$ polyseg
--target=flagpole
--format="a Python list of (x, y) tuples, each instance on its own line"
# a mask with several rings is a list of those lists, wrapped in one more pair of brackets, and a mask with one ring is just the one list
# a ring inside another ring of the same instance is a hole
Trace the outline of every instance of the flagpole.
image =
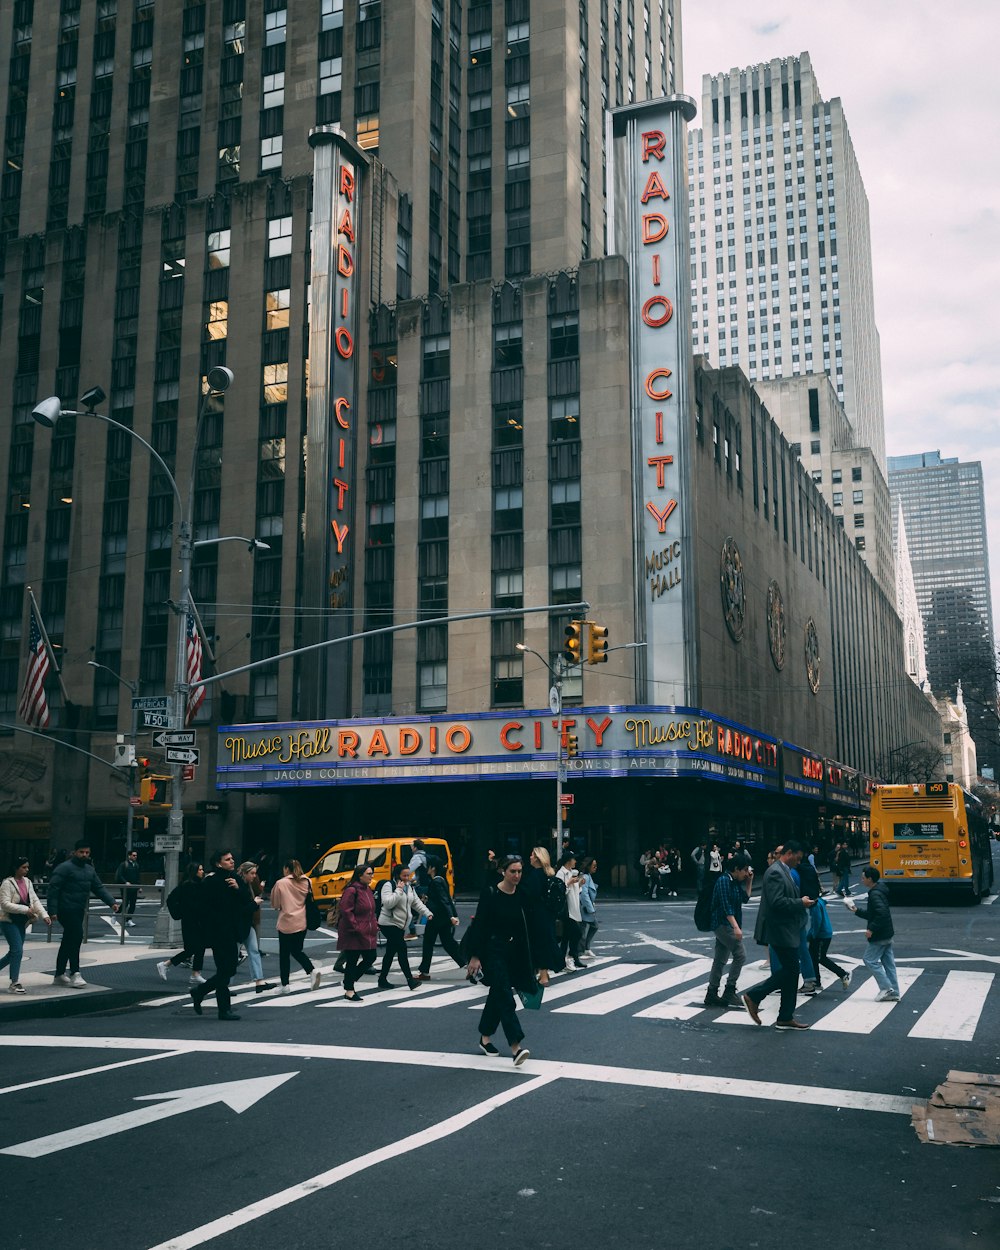
[(60, 669), (47, 633), (40, 609), (34, 596), (32, 588), (28, 585), (27, 589), (30, 601), (44, 646), (49, 657), (50, 663), (55, 672), (63, 699), (64, 707), (71, 703), (62, 678)]

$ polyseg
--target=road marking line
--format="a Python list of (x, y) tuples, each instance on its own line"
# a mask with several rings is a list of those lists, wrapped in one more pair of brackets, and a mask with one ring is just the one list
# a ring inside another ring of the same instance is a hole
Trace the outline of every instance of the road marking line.
[(705, 1009), (703, 1000), (708, 987), (707, 981), (699, 985), (688, 987), (680, 993), (652, 1006), (635, 1013), (633, 1018), (644, 1018), (686, 1020), (701, 1014)]
[[(632, 934), (642, 944), (650, 945), (681, 958), (690, 959), (695, 957), (695, 953), (669, 942), (658, 939), (640, 932)], [(712, 940), (708, 937), (701, 940)]]
[(671, 988), (685, 981), (700, 977), (712, 967), (712, 960), (699, 958), (655, 976), (590, 997), (578, 1003), (568, 1004), (555, 1010), (553, 1014), (566, 1013), (585, 1015), (603, 1015), (658, 993), (664, 989)]
[(182, 1051), (164, 1051), (115, 1063), (22, 1083), (0, 1089), (0, 1096), (11, 1093), (86, 1076), (107, 1072), (112, 1070), (163, 1059), (179, 1057), (188, 1052)]
[(964, 971), (953, 971), (948, 973), (943, 986), (907, 1036), (912, 1037), (962, 1041), (972, 1041), (996, 974)]
[[(628, 964), (618, 963), (591, 971), (582, 976), (575, 975), (561, 978), (556, 982), (552, 982), (545, 988), (544, 1001), (546, 1005), (554, 1001), (630, 976), (654, 966), (650, 964)], [(472, 1003), (468, 1010), (479, 1010), (480, 1003)], [(522, 1005), (517, 1002), (516, 1007), (518, 1011), (523, 1010)], [(592, 961), (591, 969), (594, 963), (602, 961)]]
[(865, 1091), (760, 1081), (736, 1077), (715, 1077), (686, 1072), (674, 1073), (648, 1069), (617, 1068), (603, 1065), (529, 1059), (519, 1070), (509, 1065), (498, 1066), (495, 1058), (473, 1054), (418, 1050), (411, 1051), (326, 1044), (269, 1043), (240, 1040), (192, 1040), (188, 1038), (136, 1038), (107, 1036), (93, 1037), (50, 1035), (0, 1036), (0, 1047), (36, 1047), (54, 1049), (107, 1049), (140, 1050), (161, 1049), (179, 1053), (269, 1056), (284, 1059), (314, 1058), (338, 1061), (423, 1067), (518, 1075), (552, 1076), (579, 1081), (699, 1093), (910, 1116), (917, 1093), (904, 1096)]
[[(812, 1030), (866, 1034), (870, 1033), (885, 1020), (898, 1004), (894, 1002), (876, 1002), (875, 998), (880, 991), (874, 977), (870, 977), (843, 1003), (818, 1021), (812, 1023)], [(901, 968), (897, 971), (901, 999), (921, 974), (923, 969)]]
[(434, 1008), (453, 1005), (457, 1003), (465, 1003), (478, 998), (485, 998), (489, 992), (487, 987), (478, 983), (465, 985), (416, 1001), (413, 995), (407, 995), (407, 1001), (391, 1004), (393, 1009), (423, 1008)]
[(242, 1226), (368, 1169), (446, 1138), (461, 1131), (514, 1100), (531, 1093), (557, 1079), (553, 1076), (541, 1076), (491, 1097), (467, 1109), (395, 1142), (348, 1161), (192, 1230), (162, 1243), (152, 1250), (190, 1250)]

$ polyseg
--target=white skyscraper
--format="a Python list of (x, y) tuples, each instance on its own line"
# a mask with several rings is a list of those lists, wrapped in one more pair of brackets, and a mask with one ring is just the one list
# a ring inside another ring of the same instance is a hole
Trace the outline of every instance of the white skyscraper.
[(689, 132), (691, 211), (691, 269), (694, 306), (694, 348), (719, 365), (738, 364), (753, 382), (823, 372), (828, 373), (853, 429), (855, 446), (871, 448), (884, 476), (885, 448), (879, 336), (875, 325), (868, 201), (840, 100), (823, 100), (807, 52), (798, 56), (703, 78), (702, 128)]

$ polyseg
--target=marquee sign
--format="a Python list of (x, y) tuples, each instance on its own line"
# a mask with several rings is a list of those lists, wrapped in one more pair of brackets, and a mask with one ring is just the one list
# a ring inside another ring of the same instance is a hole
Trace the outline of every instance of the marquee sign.
[(689, 449), (693, 384), (688, 238), (687, 146), (686, 125), (695, 115), (695, 104), (688, 97), (672, 96), (614, 110), (610, 116), (610, 150), (613, 154), (613, 202), (609, 231), (617, 249), (628, 257), (630, 270), (632, 437), (636, 543), (635, 558), (636, 609), (641, 638), (648, 644), (638, 657), (649, 697), (686, 702), (693, 687), (696, 664)]
[(574, 709), (560, 721), (548, 711), (473, 714), (463, 717), (354, 719), (335, 722), (232, 726), (219, 729), (216, 785), (220, 789), (461, 780), (554, 778), (561, 734), (576, 734), (580, 755), (563, 763), (571, 776), (623, 776), (700, 777), (775, 791), (780, 788), (779, 740), (697, 709), (653, 706), (607, 706)]

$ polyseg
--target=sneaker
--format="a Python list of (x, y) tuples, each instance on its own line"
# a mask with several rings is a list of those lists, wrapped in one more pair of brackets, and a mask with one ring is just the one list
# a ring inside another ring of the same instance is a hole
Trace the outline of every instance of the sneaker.
[(69, 976), (65, 974), (54, 975), (53, 982), (54, 985), (63, 986), (71, 986), (71, 980)]
[(491, 1041), (486, 1041), (480, 1040), (479, 1044), (479, 1048), (484, 1055), (493, 1056), (498, 1056), (500, 1052), (492, 1043)]
[(596, 953), (589, 949), (583, 952), (583, 957), (593, 959), (597, 958)]
[(314, 968), (310, 974), (311, 988), (314, 992), (320, 988), (322, 974), (320, 968)]
[(404, 940), (407, 941), (417, 941), (419, 936), (418, 934), (414, 933), (406, 933)]
[(69, 984), (75, 988), (81, 988), (86, 987), (88, 983), (83, 978), (78, 970), (69, 977)]
[(879, 993), (876, 998), (875, 1002), (895, 1001), (899, 1001), (899, 994), (889, 988)]
[(169, 960), (165, 960), (156, 963), (156, 970), (159, 976), (163, 981), (167, 981), (170, 964)]
[(189, 979), (189, 985), (200, 985), (206, 983), (206, 979), (199, 973), (192, 973)]
[(345, 1002), (352, 1005), (358, 1005), (363, 1003), (362, 996), (356, 992), (353, 992), (349, 994), (345, 994), (344, 999)]
[(127, 927), (132, 928), (130, 927), (135, 927), (135, 922), (132, 920), (127, 920), (126, 923)]
[(415, 975), (415, 980), (419, 982), (428, 982), (432, 980), (431, 976), (427, 973), (421, 972)]
[(721, 996), (716, 992), (708, 991), (702, 1005), (711, 1008), (720, 1008), (725, 1005)]
[(721, 997), (721, 1005), (728, 1010), (745, 1010), (744, 1005), (738, 993), (734, 990), (727, 989)]
[(12, 994), (23, 994), (26, 992), (23, 986), (18, 982), (12, 982), (7, 991)]
[(777, 1020), (774, 1027), (779, 1030), (808, 1030), (810, 1026), (793, 1018), (789, 1020)]
[(259, 994), (273, 989), (275, 988), (274, 984), (265, 982), (263, 983), (255, 984), (254, 991)]
[(744, 1006), (749, 1013), (755, 1024), (759, 1026), (762, 1024), (757, 1004), (748, 994), (744, 993), (741, 997)]
[(805, 981), (801, 987), (799, 992), (806, 996), (812, 996), (816, 994), (818, 989), (817, 983), (814, 981)]
[(286, 995), (291, 993), (291, 989), (290, 985), (285, 984), (281, 986), (280, 994)]
[(847, 971), (840, 979), (845, 991), (849, 989), (851, 980), (851, 972)]
[(530, 1056), (530, 1052), (527, 1048), (522, 1046), (513, 1056), (513, 1062), (514, 1066), (519, 1067), (523, 1065)]

